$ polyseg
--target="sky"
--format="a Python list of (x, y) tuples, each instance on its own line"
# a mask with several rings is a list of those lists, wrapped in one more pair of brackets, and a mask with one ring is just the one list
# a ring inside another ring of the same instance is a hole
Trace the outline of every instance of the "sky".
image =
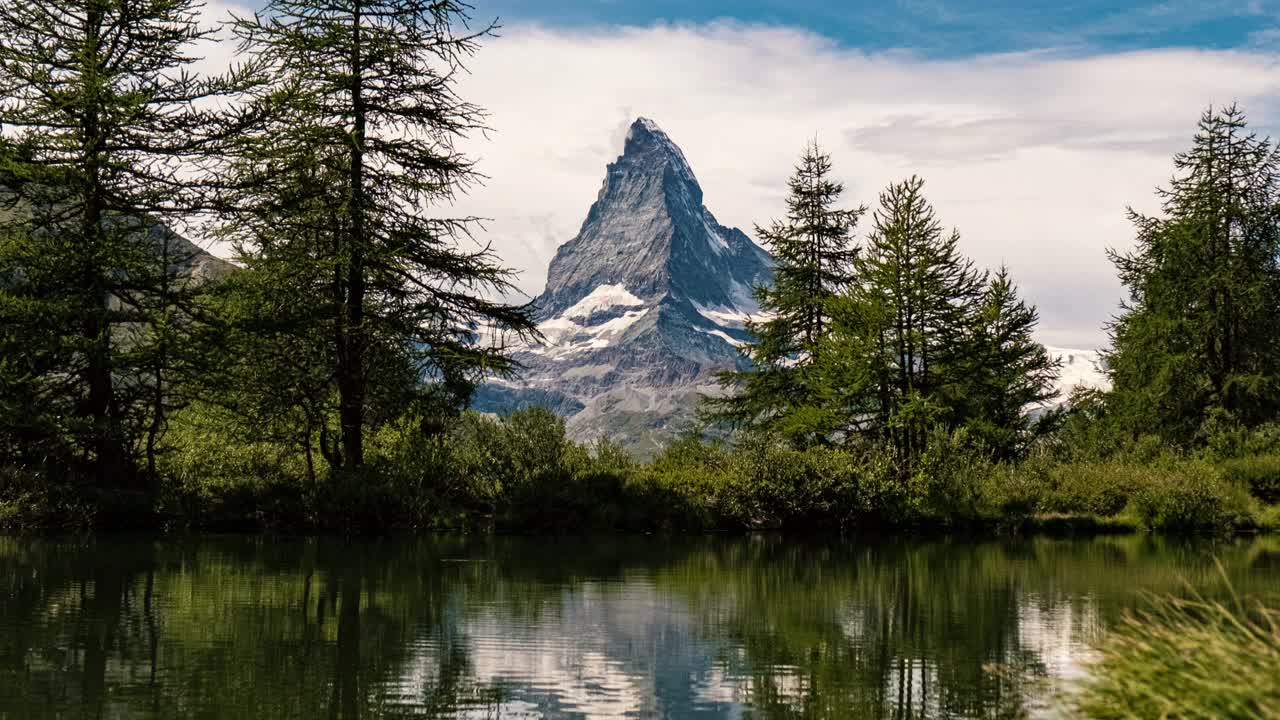
[[(489, 180), (442, 213), (474, 213), (488, 218), (482, 236), (520, 276), (520, 291), (530, 297), (541, 291), (554, 250), (576, 234), (630, 123), (639, 115), (655, 120), (684, 151), (719, 222), (748, 231), (783, 214), (787, 178), (805, 144), (815, 138), (832, 156), (836, 176), (846, 184), (846, 205), (876, 207), (878, 194), (889, 183), (919, 174), (943, 224), (960, 230), (962, 249), (984, 267), (1006, 264), (1041, 314), (1040, 340), (1058, 347), (1096, 348), (1108, 342), (1104, 326), (1124, 294), (1105, 252), (1130, 247), (1133, 235), (1125, 208), (1157, 212), (1156, 187), (1168, 183), (1172, 154), (1188, 146), (1205, 107), (1238, 101), (1262, 135), (1280, 127), (1280, 0), (1169, 0), (1165, 2), (884, 0), (866, 3), (804, 0), (472, 0), (476, 21), (499, 20), (502, 29), (480, 47), (459, 87), (462, 95), (488, 109), (491, 133), (464, 143)], [(205, 12), (215, 19), (227, 6), (212, 3)]]

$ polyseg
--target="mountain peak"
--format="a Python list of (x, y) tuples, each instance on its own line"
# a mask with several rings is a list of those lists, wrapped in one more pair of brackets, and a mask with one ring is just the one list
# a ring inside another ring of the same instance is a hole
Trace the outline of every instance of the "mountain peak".
[(745, 309), (752, 304), (750, 287), (770, 275), (768, 255), (739, 230), (720, 225), (703, 203), (703, 193), (683, 152), (653, 120), (641, 116), (631, 124), (623, 153), (607, 166), (601, 189), (577, 236), (559, 248), (549, 269), (546, 289), (537, 301), (541, 318), (554, 318), (603, 285), (619, 286), (654, 308), (664, 297), (709, 307)]
[[(630, 126), (625, 140), (623, 153), (619, 160), (636, 159), (651, 165), (670, 165), (680, 179), (697, 187), (697, 182), (687, 158), (676, 144), (653, 120), (640, 116)], [(698, 188), (699, 196), (702, 191)]]

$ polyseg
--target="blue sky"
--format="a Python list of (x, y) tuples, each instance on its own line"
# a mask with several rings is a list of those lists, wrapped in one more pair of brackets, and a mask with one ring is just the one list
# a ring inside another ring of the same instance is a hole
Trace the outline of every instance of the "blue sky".
[(1220, 49), (1252, 47), (1275, 41), (1280, 23), (1280, 0), (1167, 0), (1163, 2), (1120, 3), (1103, 0), (990, 0), (889, 0), (882, 2), (844, 2), (824, 0), (476, 0), (477, 16), (497, 15), (505, 22), (541, 22), (552, 26), (575, 28), (663, 23), (705, 23), (726, 19), (744, 23), (805, 28), (847, 47), (876, 51), (905, 48), (926, 57), (941, 58), (1053, 48), (1098, 52), (1175, 47)]

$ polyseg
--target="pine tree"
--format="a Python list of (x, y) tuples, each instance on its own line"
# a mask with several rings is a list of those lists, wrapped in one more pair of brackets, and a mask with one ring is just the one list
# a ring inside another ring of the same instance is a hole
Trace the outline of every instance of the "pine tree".
[(1062, 361), (1050, 356), (1044, 346), (1034, 340), (1033, 334), (1038, 322), (1037, 310), (1020, 298), (1006, 267), (1001, 266), (986, 285), (978, 306), (971, 337), (966, 338), (970, 349), (963, 359), (951, 424), (968, 426), (999, 459), (1011, 459), (1022, 455), (1033, 440), (1051, 429), (1056, 415), (1050, 411), (1033, 420), (1029, 410), (1035, 407), (1043, 408), (1057, 397), (1056, 382)]
[(863, 279), (861, 302), (879, 310), (879, 340), (881, 364), (877, 369), (883, 426), (896, 437), (896, 444), (910, 454), (922, 451), (928, 426), (937, 420), (941, 400), (957, 383), (956, 371), (965, 352), (961, 341), (971, 320), (971, 313), (986, 278), (958, 250), (959, 232), (944, 233), (932, 207), (922, 195), (923, 180), (916, 177), (890, 186), (882, 195), (859, 271)]
[(807, 147), (789, 182), (788, 216), (766, 228), (756, 226), (756, 236), (773, 257), (774, 284), (755, 289), (755, 297), (766, 320), (748, 323), (747, 328), (756, 338), (742, 349), (752, 364), (751, 370), (723, 372), (718, 380), (732, 395), (706, 400), (709, 417), (739, 426), (773, 428), (801, 443), (822, 440), (827, 434), (819, 395), (824, 391), (811, 369), (817, 364), (829, 329), (831, 301), (855, 282), (852, 266), (857, 255), (853, 232), (865, 208), (841, 209), (835, 207), (845, 187), (831, 177), (831, 158), (814, 143)]
[(215, 138), (213, 116), (197, 108), (199, 101), (228, 90), (232, 83), (201, 81), (187, 72), (189, 47), (207, 34), (197, 26), (198, 4), (193, 0), (52, 0), (39, 3), (0, 1), (0, 126), (9, 130), (16, 148), (3, 163), (5, 209), (0, 211), (1, 267), (16, 269), (0, 290), (0, 312), (10, 324), (4, 338), (6, 356), (19, 358), (28, 391), (43, 410), (45, 430), (60, 434), (102, 487), (134, 477), (140, 435), (155, 435), (156, 396), (165, 393), (156, 353), (143, 347), (155, 340), (155, 298), (174, 282), (172, 258), (158, 257), (156, 223), (182, 215), (190, 198), (190, 181), (179, 171), (183, 160), (202, 152)]
[[(265, 122), (243, 136), (227, 183), (237, 209), (227, 230), (269, 264), (274, 257), (308, 257), (305, 271), (324, 281), (322, 295), (308, 294), (305, 299), (328, 326), (331, 374), (337, 397), (340, 443), (328, 454), (332, 463), (352, 471), (364, 464), (364, 433), (378, 419), (370, 414), (370, 402), (389, 389), (390, 379), (372, 364), (375, 358), (399, 357), (413, 367), (416, 379), (465, 391), (485, 374), (507, 372), (512, 366), (499, 342), (483, 342), (483, 335), (529, 334), (535, 330), (528, 309), (488, 299), (511, 288), (512, 274), (495, 262), (489, 247), (464, 248), (477, 222), (472, 218), (431, 217), (424, 209), (445, 204), (479, 178), (471, 163), (454, 145), (465, 135), (482, 130), (482, 110), (456, 96), (455, 84), (464, 62), (491, 28), (468, 31), (466, 5), (452, 0), (273, 0), (259, 15), (236, 23), (243, 50), (268, 60), (252, 102)], [(280, 174), (297, 179), (300, 167), (313, 169), (312, 183), (281, 189), (275, 180)]]
[(854, 268), (858, 281), (837, 305), (836, 328), (830, 337), (833, 377), (830, 385), (840, 393), (836, 400), (848, 430), (875, 434), (911, 459), (923, 452), (927, 435), (934, 425), (947, 423), (963, 382), (964, 360), (972, 350), (966, 341), (986, 279), (958, 250), (958, 232), (945, 233), (932, 208), (922, 194), (923, 180), (916, 177), (892, 185), (880, 195), (880, 206), (873, 214), (873, 228)]
[(1202, 439), (1211, 419), (1251, 425), (1280, 418), (1280, 322), (1275, 311), (1280, 305), (1280, 197), (1277, 177), (1280, 155), (1271, 142), (1248, 131), (1244, 113), (1234, 105), (1221, 110), (1207, 109), (1201, 118), (1192, 149), (1174, 156), (1175, 174), (1169, 188), (1158, 191), (1163, 203), (1163, 216), (1150, 217), (1129, 211), (1137, 230), (1136, 247), (1129, 253), (1110, 253), (1130, 296), (1111, 328), (1113, 346), (1106, 358), (1114, 388), (1110, 396), (1113, 411), (1135, 432), (1154, 432), (1175, 443), (1190, 443)]

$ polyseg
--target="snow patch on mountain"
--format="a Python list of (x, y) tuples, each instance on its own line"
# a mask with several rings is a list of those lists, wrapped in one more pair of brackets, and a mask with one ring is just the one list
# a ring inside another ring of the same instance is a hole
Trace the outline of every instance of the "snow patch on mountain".
[(633, 325), (649, 312), (649, 307), (624, 312), (620, 315), (595, 324), (580, 324), (570, 318), (581, 318), (585, 315), (570, 315), (570, 310), (558, 317), (539, 324), (538, 328), (544, 337), (542, 342), (528, 347), (528, 351), (536, 355), (557, 358), (563, 358), (584, 352), (609, 348)]
[(744, 329), (747, 322), (762, 322), (770, 318), (771, 314), (759, 312), (758, 306), (753, 305), (745, 308), (738, 306), (716, 306), (710, 307), (694, 302), (693, 306), (698, 313), (719, 326), (732, 329)]
[(704, 213), (702, 220), (704, 228), (710, 241), (710, 247), (715, 254), (720, 255), (729, 249), (729, 243), (723, 236), (716, 227), (709, 213)]
[(562, 313), (561, 318), (586, 318), (600, 311), (608, 310), (620, 306), (632, 307), (645, 305), (643, 301), (628, 291), (623, 284), (603, 284), (598, 286), (587, 295)]
[(700, 329), (701, 332), (721, 339), (735, 347), (739, 347), (745, 344), (745, 341), (736, 339), (730, 336), (726, 333), (720, 330), (712, 330)]
[(1050, 356), (1062, 360), (1058, 383), (1059, 393), (1058, 402), (1066, 401), (1074, 389), (1078, 387), (1103, 390), (1109, 389), (1110, 383), (1105, 372), (1100, 351), (1051, 347), (1045, 346)]

